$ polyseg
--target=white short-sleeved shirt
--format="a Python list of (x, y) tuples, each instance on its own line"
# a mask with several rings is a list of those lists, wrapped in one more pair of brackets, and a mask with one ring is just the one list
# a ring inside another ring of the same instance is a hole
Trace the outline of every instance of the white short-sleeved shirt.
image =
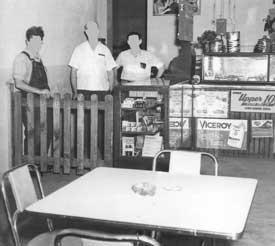
[(110, 71), (117, 66), (114, 60), (110, 51), (106, 46), (99, 42), (94, 50), (91, 48), (90, 44), (86, 41), (77, 46), (74, 50), (70, 60), (69, 65), (77, 70), (77, 89), (82, 90), (101, 91), (105, 91), (109, 90), (110, 86), (108, 80), (107, 71)]
[(162, 67), (164, 64), (154, 55), (150, 52), (145, 50), (141, 50), (141, 53), (136, 56), (136, 57), (132, 54), (130, 50), (127, 50), (120, 53), (116, 60), (116, 62), (119, 66), (123, 66), (122, 75), (121, 74), (121, 79), (130, 81), (141, 82), (150, 82), (151, 68), (153, 66), (157, 67), (158, 69)]

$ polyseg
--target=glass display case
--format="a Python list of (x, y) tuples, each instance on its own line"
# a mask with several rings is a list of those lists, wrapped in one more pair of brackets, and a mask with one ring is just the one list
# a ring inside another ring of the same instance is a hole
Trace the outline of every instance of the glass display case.
[(269, 68), (269, 81), (275, 83), (275, 55), (270, 55)]
[(203, 65), (202, 72), (203, 76), (202, 80), (207, 83), (208, 82), (224, 83), (241, 84), (252, 84), (275, 83), (275, 55), (268, 54), (248, 53), (240, 53), (238, 54), (213, 54), (205, 55), (203, 59)]
[(128, 166), (134, 163), (141, 163), (148, 162), (148, 166), (152, 164), (152, 159), (155, 154), (166, 146), (167, 140), (167, 127), (168, 87), (164, 86), (122, 86), (117, 88), (116, 89), (115, 107), (114, 136), (114, 159), (117, 166)]

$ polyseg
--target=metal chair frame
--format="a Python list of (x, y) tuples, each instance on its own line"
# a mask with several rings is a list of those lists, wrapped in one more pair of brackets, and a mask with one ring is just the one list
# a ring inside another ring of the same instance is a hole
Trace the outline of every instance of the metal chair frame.
[[(45, 196), (44, 193), (42, 185), (41, 180), (40, 174), (38, 169), (35, 165), (31, 164), (24, 164), (11, 169), (4, 173), (3, 178), (2, 176), (1, 187), (3, 196), (6, 210), (12, 233), (15, 244), (17, 246), (21, 245), (20, 240), (20, 238), (17, 225), (19, 214), (23, 212), (19, 209), (17, 205), (14, 206), (16, 207), (14, 212), (12, 212), (12, 205), (9, 198), (8, 199), (7, 188), (8, 183), (12, 186), (9, 179), (12, 172), (25, 166), (27, 166), (30, 171), (32, 170), (35, 175), (35, 179), (36, 179), (38, 184), (39, 198), (43, 198)], [(49, 231), (53, 231), (53, 227), (52, 223), (50, 219), (47, 219), (47, 220)], [(13, 191), (12, 192), (12, 193), (14, 200), (16, 195), (15, 195)]]
[[(189, 152), (200, 153), (202, 157), (203, 156), (207, 156), (211, 159), (212, 159), (214, 163), (215, 169), (214, 174), (215, 172), (215, 176), (218, 176), (218, 163), (216, 157), (210, 153), (204, 152), (199, 152), (191, 151), (187, 151)], [(161, 155), (165, 153), (170, 153), (171, 155), (171, 152), (178, 151), (182, 151), (180, 150), (162, 150), (157, 153), (156, 154), (153, 159), (152, 170), (155, 171), (156, 171), (157, 163), (157, 158)], [(197, 173), (195, 174), (194, 172), (194, 175), (198, 175)]]
[[(215, 170), (214, 171), (214, 175), (217, 176), (218, 176), (218, 163), (216, 157), (210, 153), (204, 152), (187, 151), (189, 152), (200, 153), (201, 157), (204, 156), (206, 156), (210, 158), (214, 163)], [(180, 150), (161, 150), (154, 156), (153, 161), (152, 170), (155, 171), (156, 171), (157, 163), (157, 158), (161, 155), (165, 153), (170, 153), (170, 154), (175, 151), (182, 151)], [(159, 238), (160, 236), (158, 232), (152, 230), (151, 235), (154, 238)], [(206, 245), (205, 244), (205, 240), (202, 240), (200, 244), (202, 246)], [(213, 246), (215, 246), (215, 240), (213, 240), (212, 243)], [(200, 173), (194, 173), (194, 175), (200, 175)]]
[(105, 233), (91, 230), (87, 231), (85, 229), (85, 231), (78, 229), (65, 229), (58, 232), (57, 233), (54, 242), (54, 246), (61, 246), (62, 239), (69, 236), (76, 237), (84, 239), (90, 239), (98, 241), (109, 242), (114, 242), (114, 246), (117, 243), (124, 242), (135, 243), (135, 245), (140, 245), (136, 243), (142, 243), (151, 246), (160, 246), (160, 243), (154, 239), (148, 236), (144, 235), (122, 234), (117, 234)]

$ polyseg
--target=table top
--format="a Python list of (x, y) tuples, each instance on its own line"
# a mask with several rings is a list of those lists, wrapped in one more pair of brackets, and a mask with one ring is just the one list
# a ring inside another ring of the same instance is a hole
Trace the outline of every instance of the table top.
[[(55, 216), (67, 216), (73, 218), (81, 218), (96, 221), (122, 225), (129, 227), (175, 232), (192, 235), (217, 237), (235, 240), (239, 238), (243, 233), (256, 188), (257, 183), (255, 179), (203, 175), (197, 176), (189, 176), (181, 174), (173, 174), (165, 172), (156, 172), (141, 170), (99, 167), (95, 169), (28, 207), (26, 211)], [(140, 195), (132, 190), (132, 185), (145, 182), (156, 186), (155, 195)]]

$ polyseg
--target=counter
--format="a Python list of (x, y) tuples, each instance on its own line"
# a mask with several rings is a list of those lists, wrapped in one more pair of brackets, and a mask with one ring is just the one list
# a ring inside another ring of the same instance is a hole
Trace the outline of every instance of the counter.
[(169, 88), (169, 148), (173, 148), (177, 149), (184, 148), (188, 148), (226, 154), (241, 155), (255, 155), (267, 158), (273, 158), (275, 152), (274, 145), (275, 96), (275, 90), (274, 86), (264, 85), (227, 85), (209, 84), (189, 85), (180, 83)]

